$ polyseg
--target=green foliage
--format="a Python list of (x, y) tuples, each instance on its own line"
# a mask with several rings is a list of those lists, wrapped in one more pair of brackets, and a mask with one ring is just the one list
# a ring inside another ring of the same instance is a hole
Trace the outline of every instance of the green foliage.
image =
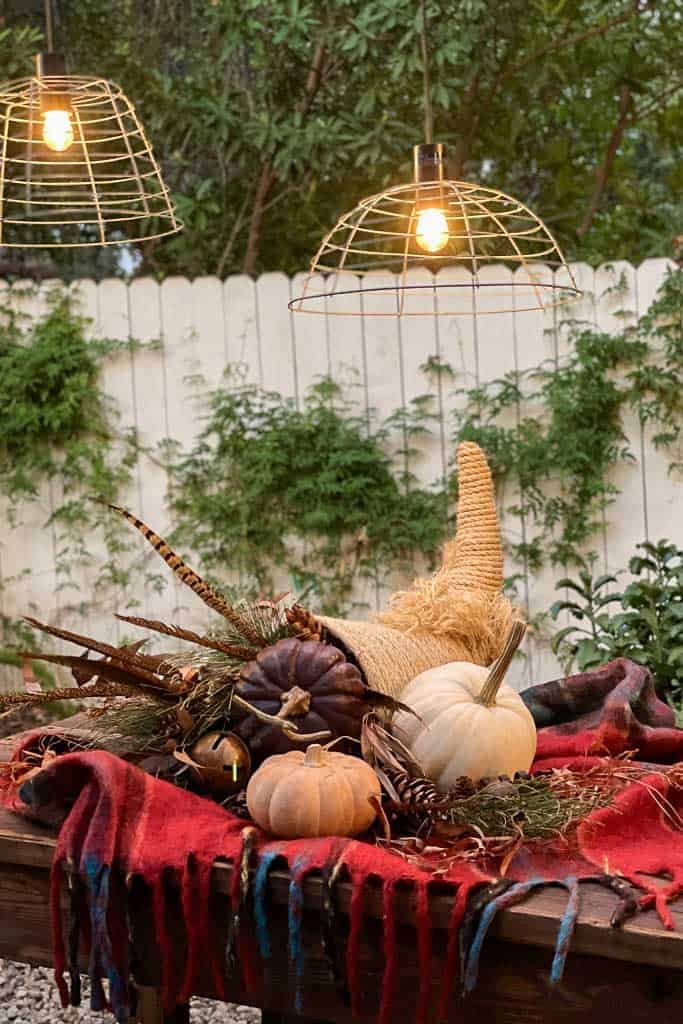
[(41, 32), (38, 27), (25, 22), (9, 25), (5, 17), (0, 17), (0, 68), (2, 66), (3, 80), (25, 76), (36, 51), (40, 48), (42, 37)]
[(98, 369), (93, 351), (85, 338), (82, 320), (71, 311), (67, 297), (56, 293), (47, 315), (24, 330), (19, 316), (9, 306), (3, 310), (4, 323), (0, 330), (0, 487), (12, 500), (35, 493), (42, 477), (56, 475), (61, 467), (61, 452), (76, 439), (86, 435), (102, 435), (105, 431), (104, 413), (96, 387)]
[[(177, 239), (145, 245), (140, 254), (144, 272), (218, 273), (302, 269), (326, 229), (361, 197), (410, 176), (410, 146), (423, 140), (421, 7), (412, 0), (247, 0), (213, 0), (198, 4), (144, 0), (83, 0), (61, 6), (57, 41), (74, 73), (102, 74), (121, 84), (141, 112), (187, 228)], [(436, 136), (450, 146), (453, 175), (489, 183), (528, 202), (546, 219), (569, 254), (596, 262), (623, 257), (636, 261), (670, 252), (672, 225), (681, 223), (683, 112), (678, 69), (682, 0), (498, 0), (425, 0)], [(30, 55), (41, 19), (39, 4), (30, 29), (25, 4), (11, 0), (0, 39), (0, 63), (9, 76), (31, 73)], [(54, 254), (63, 269), (82, 267), (77, 252)]]
[[(526, 538), (512, 548), (513, 556), (534, 573), (546, 559), (553, 565), (578, 564), (616, 493), (609, 473), (616, 464), (633, 459), (622, 427), (625, 412), (634, 411), (642, 423), (655, 428), (654, 444), (672, 449), (672, 466), (679, 462), (675, 447), (680, 438), (683, 407), (680, 385), (683, 374), (683, 272), (669, 273), (648, 313), (634, 325), (613, 336), (574, 324), (570, 356), (558, 365), (552, 362), (523, 373), (510, 374), (478, 388), (460, 391), (466, 400), (456, 416), (457, 437), (477, 441), (490, 456), (493, 472), (500, 481), (511, 480), (519, 489), (519, 496), (511, 511), (524, 517)], [(521, 414), (531, 405), (535, 415)]]
[[(125, 534), (123, 527), (108, 511), (104, 503), (115, 500), (118, 492), (128, 482), (139, 451), (133, 432), (116, 433), (115, 412), (99, 387), (99, 369), (102, 358), (128, 345), (106, 339), (89, 340), (86, 335), (87, 323), (66, 294), (56, 289), (49, 298), (46, 314), (33, 320), (22, 318), (10, 304), (0, 308), (0, 490), (9, 500), (9, 522), (16, 522), (24, 501), (36, 498), (46, 481), (60, 481), (52, 490), (52, 506), (49, 524), (53, 530), (59, 589), (76, 586), (73, 576), (78, 566), (92, 561), (89, 543), (96, 530), (103, 534), (108, 557), (100, 565), (96, 589), (113, 584), (122, 585), (124, 578), (118, 563)], [(17, 581), (5, 580), (4, 586)]]
[(568, 667), (575, 663), (580, 671), (594, 668), (613, 658), (626, 657), (646, 666), (653, 672), (660, 693), (680, 705), (683, 695), (683, 550), (664, 540), (656, 543), (646, 542), (637, 545), (639, 552), (629, 561), (629, 572), (635, 577), (622, 593), (612, 590), (618, 578), (612, 575), (593, 576), (587, 566), (578, 573), (578, 579), (566, 578), (559, 581), (556, 588), (571, 590), (572, 597), (558, 601), (552, 606), (551, 615), (556, 620), (561, 613), (568, 613), (576, 622), (558, 631), (553, 638), (552, 647)]
[[(229, 569), (240, 575), (241, 590), (272, 591), (272, 573), (277, 566), (288, 573), (297, 591), (330, 613), (343, 610), (357, 576), (375, 579), (409, 563), (417, 553), (432, 557), (443, 539), (446, 519), (445, 494), (417, 487), (404, 469), (396, 472), (385, 450), (390, 427), (368, 428), (367, 418), (355, 415), (338, 386), (326, 378), (311, 389), (300, 407), (276, 394), (245, 385), (216, 390), (211, 396), (209, 418), (195, 449), (177, 463), (172, 498), (179, 538), (199, 552), (204, 565), (216, 573)], [(425, 414), (418, 408), (413, 419), (392, 423), (402, 433), (420, 430)]]

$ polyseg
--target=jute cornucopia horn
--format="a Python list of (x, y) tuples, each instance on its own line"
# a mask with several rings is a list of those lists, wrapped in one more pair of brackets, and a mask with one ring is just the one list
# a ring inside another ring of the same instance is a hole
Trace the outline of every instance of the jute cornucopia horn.
[(395, 593), (390, 599), (389, 606), (374, 623), (323, 617), (319, 619), (331, 636), (359, 665), (369, 686), (397, 698), (404, 686), (422, 671), (455, 661), (467, 661), (488, 666), (499, 656), (513, 619), (512, 605), (502, 594), (503, 576), (503, 555), (491, 473), (484, 454), (476, 444), (464, 441), (458, 448), (459, 491), (456, 536), (445, 545), (442, 567), (429, 579), (417, 579), (409, 590)]

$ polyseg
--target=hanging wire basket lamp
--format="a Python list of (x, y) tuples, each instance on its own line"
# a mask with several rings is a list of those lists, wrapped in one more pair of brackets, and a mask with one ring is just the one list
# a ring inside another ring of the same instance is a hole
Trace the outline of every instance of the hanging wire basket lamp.
[(310, 266), (301, 294), (289, 301), (290, 311), (334, 316), (466, 316), (548, 309), (581, 294), (559, 247), (546, 225), (523, 203), (495, 189), (446, 178), (443, 144), (433, 143), (434, 119), (431, 97), (427, 4), (420, 0), (420, 42), (422, 63), (425, 143), (414, 147), (414, 180), (363, 199), (352, 211), (343, 215), (322, 242)]
[[(333, 315), (397, 316), (446, 315), (451, 316), (548, 309), (581, 293), (555, 239), (541, 219), (523, 203), (499, 191), (479, 185), (447, 179), (444, 174), (444, 152), (442, 144), (428, 143), (414, 147), (414, 181), (363, 199), (352, 211), (343, 215), (322, 242), (312, 262), (301, 293), (288, 304), (293, 312)], [(497, 276), (485, 268), (502, 266), (514, 272)]]
[[(120, 88), (102, 78), (68, 75), (61, 55), (50, 52), (38, 55), (35, 76), (0, 85), (0, 246), (15, 248), (51, 248), (112, 245), (157, 238), (177, 232), (182, 228), (145, 131), (132, 105)], [(47, 42), (52, 51), (51, 0), (46, 0)]]

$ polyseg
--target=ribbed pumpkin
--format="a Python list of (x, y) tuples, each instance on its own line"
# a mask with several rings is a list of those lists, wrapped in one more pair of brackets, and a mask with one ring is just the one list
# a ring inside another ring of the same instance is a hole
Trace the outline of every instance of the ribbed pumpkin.
[[(332, 738), (345, 736), (359, 737), (363, 717), (367, 712), (366, 687), (356, 666), (347, 661), (340, 649), (324, 643), (287, 638), (263, 649), (256, 658), (242, 667), (238, 693), (255, 707), (271, 715), (290, 718), (303, 734), (328, 730)], [(257, 764), (268, 756), (285, 753), (296, 746), (281, 730), (250, 715), (241, 718), (236, 714), (232, 729), (248, 745), (253, 761)]]
[(458, 777), (467, 776), (474, 780), (502, 775), (512, 776), (518, 771), (527, 771), (533, 760), (536, 748), (536, 728), (532, 717), (521, 698), (512, 688), (501, 682), (525, 631), (524, 624), (515, 622), (502, 654), (490, 669), (466, 662), (453, 662), (419, 674), (402, 692), (399, 699), (415, 713), (401, 712), (394, 719), (392, 730), (406, 745), (439, 791), (445, 792), (454, 787)]
[(359, 758), (326, 750), (318, 744), (313, 744), (305, 751), (294, 751), (269, 757), (250, 779), (247, 789), (247, 807), (254, 822), (266, 831), (283, 838), (310, 838), (335, 835), (352, 836), (365, 831), (375, 819), (376, 811), (371, 799), (380, 799), (381, 791), (377, 776), (370, 766)]

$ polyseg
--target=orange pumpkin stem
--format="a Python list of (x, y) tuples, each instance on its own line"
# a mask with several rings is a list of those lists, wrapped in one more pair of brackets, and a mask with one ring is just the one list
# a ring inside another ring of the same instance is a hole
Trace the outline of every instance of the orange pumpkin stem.
[(304, 766), (319, 767), (323, 764), (324, 756), (324, 748), (318, 743), (312, 744), (307, 748), (304, 761)]
[(477, 700), (477, 702), (486, 707), (495, 706), (497, 694), (513, 658), (526, 632), (526, 624), (517, 619), (512, 625), (501, 654), (491, 667)]

